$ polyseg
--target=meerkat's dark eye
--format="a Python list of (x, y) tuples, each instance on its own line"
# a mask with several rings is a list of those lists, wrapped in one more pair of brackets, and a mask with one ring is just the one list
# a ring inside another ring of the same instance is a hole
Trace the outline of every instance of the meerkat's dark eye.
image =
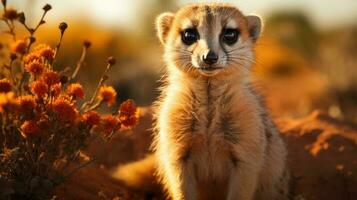
[(230, 28), (225, 28), (224, 30), (223, 28), (222, 34), (222, 38), (223, 42), (227, 43), (228, 44), (233, 44), (238, 40), (239, 32), (240, 34), (239, 30)]
[(199, 35), (196, 29), (190, 29), (192, 28), (188, 29), (187, 29), (183, 31), (181, 35), (183, 43), (187, 45), (190, 45), (194, 43), (199, 39)]

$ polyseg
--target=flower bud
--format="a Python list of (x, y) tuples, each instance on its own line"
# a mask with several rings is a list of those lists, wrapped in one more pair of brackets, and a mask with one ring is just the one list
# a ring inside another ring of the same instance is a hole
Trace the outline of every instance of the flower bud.
[(63, 22), (61, 22), (59, 26), (59, 29), (61, 30), (62, 34), (68, 27), (67, 23)]
[(26, 18), (25, 19), (25, 14), (23, 12), (19, 12), (21, 13), (18, 13), (18, 21), (23, 24), (25, 24)]
[(3, 15), (4, 18), (10, 20), (16, 20), (18, 18), (18, 14), (16, 9), (12, 8), (6, 8)]
[(108, 60), (108, 64), (113, 65), (115, 65), (116, 61), (117, 60), (113, 57), (109, 57)]
[(46, 12), (52, 9), (52, 6), (50, 4), (46, 4), (42, 9)]
[(16, 53), (11, 53), (10, 56), (10, 58), (12, 61), (17, 59), (17, 57)]
[(29, 36), (30, 44), (31, 44), (35, 42), (36, 40), (36, 38), (31, 36), (30, 38)]
[(87, 40), (86, 39), (83, 43), (83, 44), (85, 48), (89, 48), (91, 46), (91, 42)]

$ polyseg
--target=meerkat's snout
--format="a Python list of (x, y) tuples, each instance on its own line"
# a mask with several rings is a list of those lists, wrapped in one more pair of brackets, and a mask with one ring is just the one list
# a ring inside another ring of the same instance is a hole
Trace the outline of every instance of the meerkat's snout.
[(222, 64), (222, 57), (221, 52), (217, 48), (209, 47), (205, 47), (206, 45), (201, 45), (204, 47), (199, 48), (198, 49), (198, 50), (194, 52), (192, 58), (192, 62), (195, 67), (199, 69), (205, 69), (210, 68), (215, 69), (219, 69), (223, 67)]
[(218, 53), (217, 52), (219, 51), (215, 51), (211, 49), (204, 49), (206, 50), (197, 53), (197, 56), (193, 56), (192, 59), (192, 63), (194, 67), (198, 69), (201, 74), (207, 76), (212, 76), (216, 74), (225, 67)]
[(202, 60), (205, 61), (203, 62), (209, 65), (211, 65), (217, 62), (218, 60), (218, 56), (214, 51), (210, 50), (207, 53), (202, 56)]

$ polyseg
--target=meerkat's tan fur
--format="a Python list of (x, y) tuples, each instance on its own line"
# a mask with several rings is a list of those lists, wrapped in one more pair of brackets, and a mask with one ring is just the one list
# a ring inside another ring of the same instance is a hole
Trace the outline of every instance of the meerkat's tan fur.
[[(244, 16), (236, 7), (225, 4), (195, 4), (184, 7), (175, 13), (164, 13), (158, 16), (156, 23), (158, 36), (165, 49), (164, 58), (167, 65), (167, 79), (160, 99), (157, 104), (155, 135), (153, 145), (157, 162), (157, 175), (168, 193), (169, 198), (176, 200), (214, 199), (241, 200), (264, 199), (287, 199), (288, 187), (288, 175), (285, 162), (286, 158), (286, 149), (275, 127), (257, 95), (250, 85), (250, 69), (254, 59), (254, 46), (261, 32), (261, 22), (259, 17), (253, 16)], [(237, 29), (239, 34), (238, 40), (233, 44), (227, 45), (222, 42), (222, 30), (226, 28)], [(194, 44), (188, 45), (182, 42), (182, 32), (187, 29), (196, 29), (200, 37)], [(206, 71), (206, 66), (201, 57), (209, 51), (214, 51), (218, 56), (217, 62), (212, 66), (218, 69)]]

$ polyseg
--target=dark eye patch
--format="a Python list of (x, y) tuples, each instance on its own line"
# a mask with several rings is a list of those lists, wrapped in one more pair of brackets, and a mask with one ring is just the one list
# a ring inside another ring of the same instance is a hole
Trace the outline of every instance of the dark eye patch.
[(240, 34), (240, 30), (239, 29), (229, 28), (225, 28), (222, 30), (221, 37), (223, 42), (230, 45), (235, 44), (233, 43), (237, 42), (238, 38)]
[(193, 28), (190, 28), (183, 30), (181, 33), (182, 42), (187, 45), (191, 45), (196, 42), (199, 38), (199, 34), (197, 30), (198, 29)]

